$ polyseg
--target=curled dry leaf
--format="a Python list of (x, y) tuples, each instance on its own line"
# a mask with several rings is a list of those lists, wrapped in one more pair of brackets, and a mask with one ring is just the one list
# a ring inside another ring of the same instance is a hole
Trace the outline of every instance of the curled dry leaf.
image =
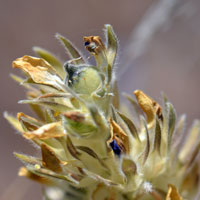
[(120, 147), (125, 153), (128, 153), (130, 151), (130, 147), (129, 140), (127, 135), (123, 130), (116, 122), (112, 120), (112, 117), (110, 120), (110, 129), (112, 140), (114, 139)]
[(155, 116), (156, 114), (159, 119), (160, 119), (164, 118), (162, 116), (162, 109), (160, 105), (150, 97), (144, 93), (144, 92), (140, 90), (135, 90), (134, 93), (141, 108), (143, 110), (147, 117), (147, 120), (148, 128), (152, 128), (154, 126), (155, 120)]
[(88, 37), (84, 37), (83, 39), (86, 45), (85, 46), (88, 51), (94, 56), (98, 67), (104, 67), (108, 65), (107, 57), (106, 56), (106, 49), (104, 44), (99, 36), (86, 36)]
[(24, 132), (24, 137), (27, 139), (35, 139), (33, 138), (44, 139), (53, 138), (65, 136), (65, 133), (63, 128), (61, 122), (54, 122), (56, 123), (51, 123), (44, 125), (37, 129), (33, 131)]
[(43, 59), (41, 58), (37, 58), (29, 56), (24, 56), (20, 58), (19, 58), (14, 61), (13, 62), (13, 66), (14, 68), (18, 68), (29, 74), (29, 75), (35, 83), (49, 85), (54, 87), (59, 90), (63, 91), (64, 89), (63, 82), (54, 69), (50, 64)]
[(28, 131), (32, 131), (37, 129), (44, 124), (40, 121), (21, 112), (17, 114), (17, 118), (26, 132), (27, 129)]
[(102, 51), (105, 51), (105, 47), (104, 44), (99, 36), (88, 36), (83, 38), (86, 44), (89, 44), (87, 45), (86, 45), (86, 49), (91, 53), (97, 55)]

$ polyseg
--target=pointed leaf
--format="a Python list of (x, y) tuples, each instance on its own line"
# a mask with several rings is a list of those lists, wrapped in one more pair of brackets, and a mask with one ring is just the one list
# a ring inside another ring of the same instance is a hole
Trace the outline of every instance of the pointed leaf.
[(37, 176), (41, 176), (47, 178), (51, 178), (49, 179), (53, 178), (61, 181), (62, 180), (67, 181), (69, 183), (78, 184), (78, 181), (74, 179), (73, 179), (72, 175), (70, 178), (70, 175), (66, 175), (65, 173), (65, 175), (58, 173), (56, 173), (50, 170), (43, 168), (38, 167), (34, 167), (30, 165), (30, 167), (28, 164), (27, 169), (34, 174), (39, 175)]
[(186, 137), (185, 143), (182, 148), (179, 155), (179, 159), (183, 162), (184, 162), (189, 158), (191, 158), (191, 150), (197, 145), (198, 145), (200, 137), (200, 122), (199, 120), (195, 120), (193, 123), (192, 127), (190, 129), (189, 133), (187, 135), (187, 139)]
[(76, 148), (86, 153), (99, 161), (99, 162), (104, 168), (108, 169), (106, 165), (104, 164), (103, 160), (99, 158), (99, 157), (93, 150), (88, 147), (84, 146), (76, 146)]
[(24, 79), (21, 77), (14, 74), (10, 74), (11, 78), (17, 82), (21, 84), (22, 82), (23, 84)]
[(184, 114), (180, 116), (177, 123), (176, 124), (174, 136), (173, 135), (172, 141), (173, 147), (179, 149), (177, 146), (180, 146), (180, 144), (185, 137), (183, 137), (184, 132), (185, 128), (186, 120), (186, 115)]
[(109, 85), (112, 80), (112, 67), (109, 63), (107, 66), (107, 85)]
[(195, 145), (191, 151), (189, 155), (189, 159), (188, 159), (186, 164), (188, 172), (195, 164), (196, 163), (198, 163), (199, 159), (198, 159), (200, 155), (199, 156), (200, 148), (200, 139), (199, 142), (196, 144)]
[(117, 123), (118, 123), (117, 116), (117, 112), (114, 106), (112, 105), (111, 104), (112, 114), (112, 119)]
[(45, 121), (45, 113), (42, 107), (43, 106), (40, 106), (36, 104), (29, 104), (29, 105), (34, 113), (35, 113), (40, 120)]
[(107, 122), (104, 117), (95, 106), (91, 106), (90, 104), (89, 109), (90, 113), (92, 118), (97, 126), (99, 130), (102, 134), (101, 137), (104, 138), (108, 138), (109, 136), (109, 128)]
[(71, 94), (67, 93), (48, 93), (43, 95), (42, 95), (38, 97), (38, 99), (51, 98), (67, 98), (71, 97)]
[(24, 131), (20, 123), (17, 119), (18, 118), (14, 117), (6, 112), (4, 112), (4, 118), (6, 118), (11, 125), (18, 131), (22, 133)]
[(132, 106), (134, 110), (137, 115), (138, 119), (140, 118), (140, 115), (143, 115), (142, 111), (137, 102), (129, 95), (125, 93), (123, 93), (123, 94), (130, 103)]
[(38, 89), (34, 87), (29, 84), (23, 84), (26, 83), (26, 79), (24, 79), (14, 74), (10, 74), (11, 78), (17, 82), (21, 84), (19, 85), (21, 85), (32, 92), (34, 92), (36, 94), (40, 93), (39, 92), (39, 90)]
[(118, 112), (118, 113), (123, 120), (125, 122), (134, 138), (138, 140), (139, 142), (140, 140), (137, 129), (136, 128), (133, 122), (126, 116), (120, 112)]
[(49, 185), (53, 185), (53, 181), (51, 179), (40, 176), (35, 174), (30, 171), (25, 167), (21, 167), (18, 173), (19, 176), (24, 176), (32, 180), (40, 183), (41, 184)]
[(87, 173), (87, 176), (92, 178), (93, 179), (103, 183), (107, 186), (118, 186), (119, 184), (115, 182), (108, 179), (106, 179), (102, 177), (97, 174), (90, 171), (86, 169), (83, 169), (83, 171), (86, 175)]
[(172, 104), (168, 102), (166, 105), (167, 109), (166, 107), (168, 114), (168, 148), (170, 151), (171, 146), (171, 142), (175, 127), (176, 121), (176, 112)]
[[(65, 89), (65, 85), (60, 86), (64, 89), (60, 90), (62, 89), (59, 90), (57, 84), (53, 85), (52, 83), (51, 85), (44, 83), (38, 83), (34, 82), (32, 78), (28, 77), (30, 78), (26, 78), (28, 79), (24, 80), (23, 84), (24, 86), (26, 85), (33, 86), (35, 89), (34, 93), (35, 93), (34, 97), (32, 98), (35, 98), (43, 93), (58, 92), (58, 90), (63, 92)], [(31, 90), (29, 93), (28, 91), (28, 96), (31, 91), (31, 94), (33, 94)]]
[(105, 31), (107, 43), (107, 51), (106, 55), (107, 54), (108, 63), (113, 69), (113, 64), (114, 64), (117, 53), (118, 47), (118, 43), (116, 34), (115, 34), (113, 29), (111, 25), (107, 24), (105, 26), (106, 30)]
[(20, 85), (24, 86), (26, 89), (32, 90), (36, 92), (37, 90), (37, 89), (31, 86), (32, 85), (24, 84), (25, 81), (26, 80), (14, 74), (10, 74), (11, 78), (17, 82), (21, 84)]
[(79, 160), (79, 156), (82, 155), (80, 153), (73, 144), (69, 136), (67, 136), (67, 140), (66, 141), (67, 147), (71, 155), (75, 158)]
[[(76, 64), (83, 64), (85, 63), (82, 57), (82, 56), (77, 49), (68, 39), (61, 35), (57, 33), (56, 36), (56, 37), (63, 45), (67, 51), (68, 55), (69, 55), (70, 59), (73, 59), (71, 60), (75, 59), (73, 62)], [(79, 58), (81, 59), (76, 59)]]
[(52, 123), (57, 121), (55, 115), (58, 114), (59, 116), (60, 112), (56, 111), (55, 113), (53, 110), (49, 109), (45, 109), (45, 121), (48, 123)]
[(39, 165), (43, 164), (42, 163), (40, 159), (30, 156), (27, 155), (14, 152), (14, 154), (17, 158), (23, 162), (34, 165), (38, 164)]
[(149, 155), (150, 149), (150, 143), (149, 134), (146, 122), (144, 118), (142, 116), (142, 120), (145, 128), (146, 140), (146, 144), (145, 149), (141, 156), (143, 159), (143, 163), (144, 165)]
[(158, 119), (156, 117), (155, 135), (154, 142), (154, 143), (153, 151), (157, 151), (160, 155), (161, 138), (161, 129), (160, 124)]
[(44, 106), (51, 109), (55, 111), (62, 112), (64, 112), (72, 110), (73, 109), (67, 106), (66, 105), (51, 101), (40, 99), (34, 99), (32, 100), (21, 100), (17, 103), (24, 104), (34, 104)]

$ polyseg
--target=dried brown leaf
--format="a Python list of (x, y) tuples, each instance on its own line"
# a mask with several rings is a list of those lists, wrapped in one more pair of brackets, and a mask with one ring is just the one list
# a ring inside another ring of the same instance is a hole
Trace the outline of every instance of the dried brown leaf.
[(125, 153), (128, 153), (130, 151), (130, 147), (129, 140), (127, 135), (123, 130), (116, 122), (112, 120), (112, 117), (110, 120), (110, 125), (111, 139), (114, 139), (120, 147)]
[(61, 166), (61, 162), (56, 155), (46, 144), (42, 144), (41, 146), (42, 156), (43, 166), (55, 172), (61, 172), (62, 170)]
[(150, 97), (144, 93), (144, 92), (140, 90), (135, 90), (134, 93), (141, 108), (143, 110), (147, 117), (147, 120), (148, 128), (152, 128), (154, 126), (155, 120), (155, 116), (156, 114), (158, 118), (161, 119), (163, 118), (162, 114), (162, 110), (160, 105)]
[(21, 113), (17, 113), (17, 117), (18, 119), (25, 131), (32, 131), (37, 129), (44, 124), (40, 121), (34, 118), (24, 114), (25, 113), (19, 112)]
[(13, 62), (13, 66), (14, 68), (18, 68), (29, 74), (29, 75), (35, 83), (47, 85), (51, 86), (58, 89), (58, 90), (65, 91), (63, 84), (65, 84), (63, 82), (54, 69), (50, 64), (43, 59), (29, 56), (26, 56), (19, 58), (14, 61)]
[(56, 123), (51, 123), (44, 125), (37, 129), (33, 131), (24, 132), (24, 137), (27, 139), (35, 139), (33, 138), (44, 139), (53, 138), (65, 136), (65, 133), (63, 128), (61, 122), (54, 122)]
[(170, 184), (168, 186), (168, 192), (166, 198), (166, 200), (183, 200), (183, 199), (179, 194), (177, 189), (174, 185)]

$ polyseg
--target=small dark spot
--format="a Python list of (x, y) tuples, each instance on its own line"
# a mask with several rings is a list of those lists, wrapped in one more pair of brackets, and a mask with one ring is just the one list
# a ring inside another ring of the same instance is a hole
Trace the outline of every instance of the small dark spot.
[(121, 150), (119, 146), (116, 141), (117, 140), (113, 140), (110, 144), (111, 148), (112, 148), (114, 153), (116, 154), (114, 155), (120, 156), (121, 152)]
[(87, 41), (85, 42), (85, 46), (87, 46), (91, 43), (88, 41)]

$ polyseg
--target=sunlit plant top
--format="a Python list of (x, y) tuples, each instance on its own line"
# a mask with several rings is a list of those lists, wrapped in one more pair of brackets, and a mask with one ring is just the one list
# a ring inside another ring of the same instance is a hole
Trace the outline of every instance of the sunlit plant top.
[(22, 70), (25, 79), (12, 74), (13, 79), (27, 89), (27, 99), (18, 102), (22, 104), (29, 104), (37, 117), (31, 117), (21, 112), (15, 117), (5, 113), (6, 118), (23, 137), (35, 144), (41, 153), (40, 158), (18, 153), (14, 153), (25, 165), (19, 169), (19, 176), (24, 176), (45, 185), (44, 198), (48, 200), (164, 200), (200, 199), (198, 190), (199, 186), (199, 176), (200, 122), (196, 120), (187, 134), (184, 133), (185, 114), (177, 119), (175, 109), (168, 99), (164, 96), (161, 105), (139, 89), (134, 91), (135, 99), (130, 95), (125, 96), (133, 108), (127, 110), (120, 104), (116, 80), (114, 73), (118, 45), (118, 41), (111, 25), (105, 25), (105, 42), (98, 36), (92, 36), (84, 37), (84, 44), (91, 57), (95, 59), (97, 65), (92, 65), (69, 40), (57, 33), (56, 38), (63, 44), (70, 58), (67, 62), (62, 63), (57, 57), (42, 48), (34, 47), (33, 51), (40, 57), (24, 56), (13, 61), (13, 67)]

